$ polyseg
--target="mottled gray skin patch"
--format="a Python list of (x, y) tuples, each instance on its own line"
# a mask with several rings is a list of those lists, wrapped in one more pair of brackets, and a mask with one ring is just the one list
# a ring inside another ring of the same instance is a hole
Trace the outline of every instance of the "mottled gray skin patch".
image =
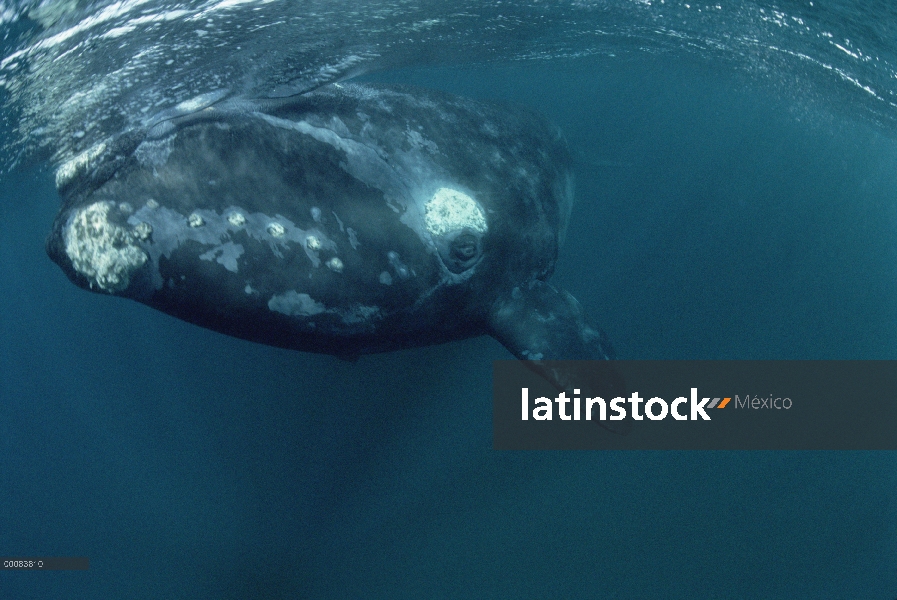
[(341, 308), (328, 308), (322, 303), (316, 301), (307, 294), (290, 290), (283, 294), (273, 296), (268, 302), (268, 307), (273, 311), (290, 316), (309, 317), (319, 315), (323, 313), (338, 315), (344, 324), (350, 325), (362, 323), (367, 323), (380, 317), (380, 308), (375, 306), (353, 305), (345, 309)]
[(303, 293), (299, 293), (294, 290), (290, 290), (283, 294), (272, 296), (268, 303), (268, 307), (272, 310), (290, 316), (311, 316), (319, 314), (325, 311), (326, 307), (321, 303), (315, 301), (307, 294)]
[(165, 164), (171, 154), (173, 137), (167, 137), (160, 140), (148, 140), (143, 142), (135, 151), (135, 158), (144, 166), (148, 168), (153, 168), (161, 166)]
[(244, 252), (243, 246), (232, 242), (227, 242), (199, 256), (200, 260), (213, 260), (222, 265), (229, 271), (236, 273), (238, 272), (238, 259)]
[(360, 244), (357, 238), (357, 232), (353, 228), (349, 227), (347, 231), (349, 242), (353, 250), (357, 250)]
[(365, 323), (380, 316), (380, 311), (379, 307), (373, 306), (354, 305), (345, 311), (340, 311), (344, 322), (348, 324), (361, 323)]

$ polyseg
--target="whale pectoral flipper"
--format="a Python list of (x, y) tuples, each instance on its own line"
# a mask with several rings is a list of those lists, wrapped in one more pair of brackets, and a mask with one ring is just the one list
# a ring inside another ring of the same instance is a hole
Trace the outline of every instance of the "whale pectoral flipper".
[[(615, 354), (607, 336), (601, 329), (589, 325), (577, 300), (566, 291), (558, 290), (546, 282), (536, 280), (522, 286), (514, 288), (511, 293), (497, 300), (493, 306), (490, 317), (491, 334), (528, 367), (550, 382), (557, 388), (570, 393), (577, 387), (587, 393), (609, 398), (625, 395), (625, 382), (610, 362), (590, 369), (570, 368), (560, 361), (587, 360), (601, 361), (615, 359)], [(621, 434), (627, 433), (632, 423), (628, 420), (599, 423), (605, 428)]]
[(520, 360), (611, 360), (616, 357), (607, 336), (603, 331), (587, 324), (578, 301), (566, 291), (558, 290), (546, 282), (535, 280), (512, 290), (510, 294), (497, 300), (492, 308), (490, 323), (494, 336)]

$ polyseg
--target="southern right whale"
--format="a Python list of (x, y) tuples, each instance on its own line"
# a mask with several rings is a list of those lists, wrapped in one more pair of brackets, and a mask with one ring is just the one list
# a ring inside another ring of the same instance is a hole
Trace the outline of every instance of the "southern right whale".
[[(574, 198), (569, 152), (559, 130), (529, 110), (478, 102), (444, 93), (401, 86), (332, 84), (294, 98), (253, 102), (211, 93), (161, 114), (143, 129), (130, 131), (62, 165), (56, 177), (63, 204), (47, 244), (48, 253), (74, 283), (91, 291), (130, 298), (197, 325), (256, 342), (346, 357), (445, 342), (489, 333), (517, 357), (524, 360), (611, 359), (614, 353), (606, 335), (586, 317), (575, 297), (549, 284)], [(559, 389), (596, 383), (569, 381), (569, 374), (537, 366)]]

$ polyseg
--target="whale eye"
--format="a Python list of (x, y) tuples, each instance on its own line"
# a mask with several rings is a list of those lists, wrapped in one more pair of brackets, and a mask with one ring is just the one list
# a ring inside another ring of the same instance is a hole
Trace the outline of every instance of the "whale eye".
[(476, 256), (477, 252), (477, 240), (472, 234), (463, 234), (454, 239), (451, 246), (452, 257), (462, 262), (467, 262)]
[(460, 274), (473, 268), (482, 258), (483, 250), (483, 235), (468, 228), (453, 232), (435, 239), (443, 264), (451, 273)]

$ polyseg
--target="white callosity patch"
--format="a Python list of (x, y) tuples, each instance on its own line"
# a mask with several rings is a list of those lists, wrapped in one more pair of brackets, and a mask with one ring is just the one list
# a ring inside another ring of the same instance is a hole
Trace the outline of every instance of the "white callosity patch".
[(409, 267), (402, 262), (398, 253), (394, 251), (389, 251), (387, 254), (388, 261), (393, 268), (398, 278), (402, 280), (406, 280), (414, 274)]
[(442, 187), (437, 190), (425, 206), (425, 221), (427, 229), (431, 234), (438, 236), (465, 228), (469, 228), (480, 233), (485, 233), (487, 229), (484, 213), (475, 200), (465, 193), (449, 188)]
[(153, 230), (152, 226), (145, 222), (139, 222), (134, 228), (135, 235), (142, 241), (147, 241), (152, 234)]
[(55, 186), (60, 189), (71, 181), (78, 175), (89, 167), (91, 163), (104, 153), (106, 149), (106, 143), (100, 143), (76, 156), (63, 164), (58, 168), (55, 174)]
[(115, 205), (111, 202), (98, 202), (80, 209), (72, 216), (64, 234), (65, 250), (75, 270), (89, 280), (91, 287), (95, 286), (109, 292), (122, 291), (128, 287), (131, 275), (147, 261), (147, 253), (136, 243), (140, 235), (127, 228), (117, 225), (109, 221), (109, 212)]
[(342, 272), (344, 267), (343, 262), (337, 257), (333, 257), (326, 262), (327, 267), (331, 270), (338, 273)]

